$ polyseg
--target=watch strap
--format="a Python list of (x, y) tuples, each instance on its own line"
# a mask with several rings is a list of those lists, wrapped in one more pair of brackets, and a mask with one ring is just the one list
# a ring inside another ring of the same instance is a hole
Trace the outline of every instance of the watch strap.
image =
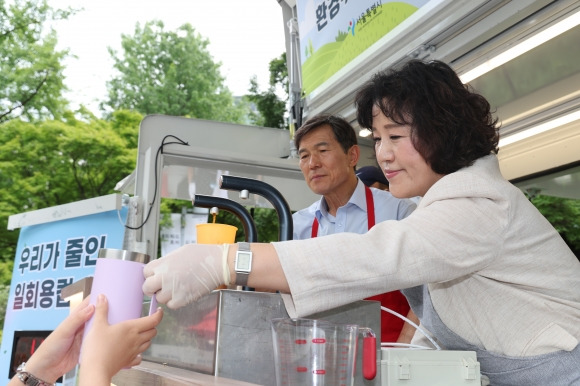
[(30, 386), (54, 386), (54, 383), (47, 382), (40, 379), (36, 377), (32, 374), (26, 371), (26, 363), (24, 362), (17, 368), (17, 376), (20, 381), (25, 385)]
[[(249, 272), (247, 272), (239, 271), (235, 269), (236, 274), (235, 283), (242, 286), (247, 286), (249, 274)], [(236, 244), (238, 245), (238, 251), (247, 252), (251, 252), (250, 245), (250, 243), (246, 242), (240, 242)], [(238, 256), (236, 254), (236, 263), (234, 269), (235, 267), (236, 269)]]

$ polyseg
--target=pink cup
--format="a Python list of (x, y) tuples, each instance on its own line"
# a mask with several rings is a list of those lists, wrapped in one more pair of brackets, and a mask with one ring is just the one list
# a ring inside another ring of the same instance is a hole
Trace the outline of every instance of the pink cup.
[[(126, 320), (135, 319), (141, 316), (144, 299), (142, 288), (144, 281), (143, 268), (150, 259), (149, 255), (124, 250), (110, 249), (100, 249), (98, 255), (90, 296), (90, 303), (96, 305), (98, 294), (104, 294), (107, 298), (109, 307), (108, 314), (108, 324), (115, 324)], [(85, 325), (83, 339), (90, 330), (93, 323), (94, 315)], [(157, 303), (153, 295), (150, 306), (149, 314), (155, 312)]]

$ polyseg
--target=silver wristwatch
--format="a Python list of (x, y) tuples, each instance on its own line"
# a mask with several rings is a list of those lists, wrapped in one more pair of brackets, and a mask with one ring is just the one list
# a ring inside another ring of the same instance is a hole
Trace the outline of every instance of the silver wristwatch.
[(20, 381), (25, 385), (30, 386), (55, 386), (55, 384), (44, 381), (38, 378), (26, 371), (25, 367), (26, 363), (24, 361), (17, 369), (17, 376)]
[(252, 265), (252, 253), (250, 249), (250, 244), (246, 242), (241, 242), (236, 245), (238, 245), (238, 249), (236, 253), (235, 264), (234, 268), (236, 275), (235, 284), (245, 286), (247, 286), (248, 278), (251, 271)]

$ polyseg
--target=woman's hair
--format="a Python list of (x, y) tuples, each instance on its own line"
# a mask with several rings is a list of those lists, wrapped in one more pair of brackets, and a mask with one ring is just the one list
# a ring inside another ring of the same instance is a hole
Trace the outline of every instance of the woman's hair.
[(469, 86), (463, 85), (454, 71), (445, 63), (438, 61), (425, 62), (413, 60), (404, 65), (401, 69), (378, 73), (358, 91), (355, 100), (357, 111), (357, 120), (361, 127), (372, 128), (373, 116), (373, 107), (377, 106), (385, 116), (396, 123), (411, 125), (411, 138), (416, 149), (436, 173), (449, 174), (474, 163), (477, 159), (498, 151), (499, 128), (491, 113), (489, 104), (484, 97), (472, 91)]
[(330, 126), (336, 139), (340, 144), (345, 153), (353, 146), (358, 144), (356, 134), (353, 127), (351, 126), (349, 122), (342, 118), (335, 115), (325, 114), (319, 114), (307, 120), (296, 132), (294, 140), (296, 148), (299, 149), (300, 142), (305, 135), (313, 130), (325, 125)]

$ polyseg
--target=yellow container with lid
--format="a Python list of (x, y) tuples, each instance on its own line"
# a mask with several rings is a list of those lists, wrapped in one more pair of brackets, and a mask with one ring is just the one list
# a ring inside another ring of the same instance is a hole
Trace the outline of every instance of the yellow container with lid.
[(235, 239), (237, 227), (227, 224), (209, 223), (196, 224), (197, 238), (197, 244), (222, 244), (226, 243), (230, 244), (235, 243)]

